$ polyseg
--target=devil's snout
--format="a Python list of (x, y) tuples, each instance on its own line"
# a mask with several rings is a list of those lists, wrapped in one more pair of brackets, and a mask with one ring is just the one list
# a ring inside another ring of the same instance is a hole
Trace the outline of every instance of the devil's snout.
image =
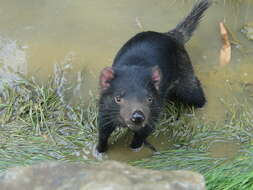
[(138, 124), (137, 125), (142, 123), (145, 119), (145, 117), (143, 113), (144, 112), (142, 112), (138, 110), (139, 111), (135, 111), (132, 115), (131, 120), (134, 124)]

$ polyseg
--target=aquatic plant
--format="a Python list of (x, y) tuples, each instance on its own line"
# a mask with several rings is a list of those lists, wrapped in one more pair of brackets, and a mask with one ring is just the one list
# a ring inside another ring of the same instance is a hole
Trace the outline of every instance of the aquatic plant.
[[(178, 170), (176, 169), (193, 170), (199, 172), (204, 175), (208, 189), (246, 190), (253, 189), (253, 151), (252, 147), (253, 143), (253, 129), (252, 120), (253, 110), (250, 105), (251, 98), (247, 98), (245, 104), (234, 103), (226, 104), (228, 112), (227, 113), (227, 117), (224, 123), (206, 123), (192, 133), (191, 138), (186, 135), (185, 144), (180, 144), (176, 141), (174, 147), (171, 147), (171, 150), (164, 151), (158, 155), (154, 155), (153, 157), (137, 161), (129, 162), (133, 165), (145, 168), (163, 170)], [(220, 154), (213, 154), (211, 149), (214, 143), (217, 143), (216, 149), (224, 143), (225, 143), (223, 150)], [(225, 149), (229, 149), (229, 144), (234, 146), (233, 154), (227, 154)]]

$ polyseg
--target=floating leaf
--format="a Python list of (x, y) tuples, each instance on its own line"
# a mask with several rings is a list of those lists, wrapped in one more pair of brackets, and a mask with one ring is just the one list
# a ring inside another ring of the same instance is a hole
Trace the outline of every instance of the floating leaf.
[(219, 25), (220, 27), (220, 31), (221, 37), (223, 41), (223, 45), (220, 51), (220, 64), (221, 66), (229, 64), (231, 60), (231, 45), (229, 39), (227, 30), (223, 22), (220, 22)]

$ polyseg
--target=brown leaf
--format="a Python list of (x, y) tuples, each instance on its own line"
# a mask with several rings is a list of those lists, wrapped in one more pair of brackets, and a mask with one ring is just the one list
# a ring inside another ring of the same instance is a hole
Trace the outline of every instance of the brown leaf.
[(231, 60), (231, 45), (229, 39), (227, 30), (223, 22), (220, 22), (219, 25), (220, 27), (220, 31), (221, 37), (223, 41), (223, 45), (220, 51), (220, 64), (221, 66), (229, 64)]

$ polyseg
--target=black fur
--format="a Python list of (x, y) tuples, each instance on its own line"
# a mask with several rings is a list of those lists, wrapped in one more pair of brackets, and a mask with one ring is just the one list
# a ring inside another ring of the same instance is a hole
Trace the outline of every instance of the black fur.
[(178, 24), (174, 30), (168, 32), (172, 34), (178, 35), (177, 39), (182, 43), (184, 44), (190, 39), (197, 27), (200, 21), (203, 16), (203, 13), (208, 9), (211, 4), (211, 1), (209, 0), (199, 0), (194, 6), (192, 9), (192, 10), (183, 20), (183, 21)]
[[(119, 115), (120, 107), (114, 102), (114, 97), (123, 92), (125, 96), (134, 97), (142, 101), (142, 99), (149, 95), (153, 97), (153, 101), (150, 107), (150, 117), (146, 126), (136, 131), (131, 145), (132, 148), (139, 148), (143, 143), (148, 135), (153, 131), (155, 123), (164, 104), (169, 100), (174, 101), (178, 101), (184, 104), (196, 107), (202, 107), (206, 101), (201, 85), (194, 73), (189, 56), (184, 47), (184, 43), (190, 38), (197, 26), (204, 12), (210, 5), (210, 0), (200, 0), (194, 5), (193, 9), (187, 17), (171, 31), (167, 33), (160, 33), (151, 31), (139, 33), (128, 41), (119, 51), (115, 58), (112, 68), (114, 72), (114, 77), (108, 81), (109, 87), (101, 92), (99, 111), (99, 140), (97, 148), (98, 152), (105, 152), (107, 148), (107, 142), (110, 135), (117, 126), (124, 125)], [(158, 67), (161, 73), (161, 80), (159, 84), (158, 91), (151, 76), (152, 68)]]

